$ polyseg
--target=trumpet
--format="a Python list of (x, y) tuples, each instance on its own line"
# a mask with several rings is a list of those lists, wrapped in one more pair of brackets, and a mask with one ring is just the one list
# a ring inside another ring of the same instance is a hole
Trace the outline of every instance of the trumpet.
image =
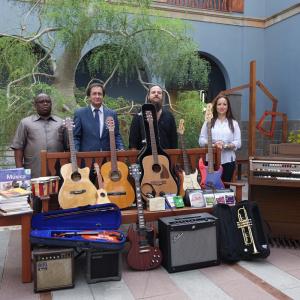
[(257, 254), (259, 253), (256, 247), (255, 242), (253, 237), (252, 228), (252, 220), (248, 218), (248, 215), (246, 210), (244, 206), (242, 207), (237, 210), (238, 218), (237, 227), (242, 230), (242, 233), (244, 241), (244, 245), (247, 246), (251, 246), (252, 244), (253, 250), (253, 254)]

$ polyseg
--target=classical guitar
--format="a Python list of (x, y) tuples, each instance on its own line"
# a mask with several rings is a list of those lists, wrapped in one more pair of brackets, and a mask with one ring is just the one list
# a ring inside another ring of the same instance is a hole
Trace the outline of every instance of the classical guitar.
[(145, 116), (148, 124), (151, 148), (151, 152), (150, 155), (147, 155), (142, 158), (141, 162), (143, 170), (143, 174), (141, 184), (142, 195), (145, 199), (148, 193), (153, 195), (151, 196), (160, 196), (169, 193), (173, 194), (177, 194), (178, 190), (177, 183), (170, 170), (170, 163), (169, 159), (167, 155), (158, 154), (158, 148), (154, 128), (153, 115), (153, 110), (145, 110)]
[(68, 133), (71, 157), (71, 163), (63, 165), (61, 168), (61, 174), (64, 180), (63, 184), (60, 190), (58, 195), (58, 199), (60, 206), (64, 209), (71, 208), (88, 205), (92, 205), (96, 204), (97, 198), (97, 191), (95, 187), (89, 179), (90, 169), (87, 167), (80, 169), (77, 164), (76, 154), (73, 136), (73, 123), (70, 118), (66, 118), (65, 123)]
[(98, 195), (97, 204), (110, 203), (110, 201), (107, 195), (107, 193), (105, 189), (104, 191), (102, 177), (100, 173), (99, 165), (96, 163), (94, 163), (94, 168), (97, 176), (98, 184), (98, 188), (97, 193)]
[(127, 236), (130, 243), (130, 247), (127, 258), (127, 262), (130, 267), (135, 270), (148, 270), (153, 269), (160, 266), (162, 259), (162, 255), (160, 249), (154, 245), (155, 235), (154, 231), (152, 227), (148, 228), (145, 224), (142, 199), (141, 194), (140, 182), (141, 172), (139, 164), (133, 164), (130, 168), (130, 175), (135, 179), (136, 193), (137, 205), (138, 221), (136, 230), (132, 224), (128, 230), (128, 234)]
[(213, 119), (212, 109), (212, 105), (213, 104), (209, 103), (206, 109), (205, 120), (207, 123), (208, 146), (208, 166), (205, 166), (204, 161), (203, 163), (202, 157), (199, 161), (199, 168), (201, 175), (201, 181), (200, 183), (201, 187), (205, 188), (220, 189), (224, 188), (224, 185), (221, 179), (223, 169), (221, 165), (218, 170), (214, 172), (214, 168), (213, 151), (212, 144), (211, 121), (212, 117)]
[(201, 188), (198, 182), (198, 172), (197, 168), (192, 174), (190, 164), (185, 145), (184, 134), (185, 129), (184, 126), (184, 120), (180, 118), (178, 129), (177, 131), (182, 152), (183, 160), (183, 170), (179, 172), (180, 181), (180, 185), (179, 194), (184, 197), (186, 189), (201, 189)]
[(103, 177), (104, 184), (104, 188), (107, 192), (108, 197), (111, 202), (116, 204), (120, 209), (129, 207), (133, 204), (135, 197), (134, 189), (131, 185), (128, 180), (128, 169), (127, 165), (123, 162), (117, 161), (115, 135), (114, 131), (115, 129), (114, 119), (111, 117), (106, 118), (106, 125), (109, 131), (110, 142), (111, 156), (111, 161), (106, 163), (101, 166), (101, 173)]

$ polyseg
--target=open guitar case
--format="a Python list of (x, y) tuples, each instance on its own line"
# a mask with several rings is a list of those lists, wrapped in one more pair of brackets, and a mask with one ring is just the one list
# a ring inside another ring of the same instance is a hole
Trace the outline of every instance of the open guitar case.
[[(118, 230), (121, 224), (121, 212), (117, 205), (110, 203), (105, 204), (91, 205), (81, 207), (61, 210), (57, 210), (33, 215), (31, 225), (32, 228), (30, 238), (32, 244), (65, 247), (76, 247), (86, 249), (121, 250), (124, 246), (126, 240), (126, 236), (122, 231)], [(82, 232), (92, 232), (92, 234), (76, 234)], [(98, 239), (97, 233), (102, 234)]]
[[(145, 132), (146, 142), (145, 146), (143, 147), (138, 155), (137, 159), (140, 165), (142, 166), (142, 161), (145, 156), (147, 156), (152, 155), (150, 131), (149, 124), (147, 120), (147, 116), (146, 113), (147, 111), (151, 111), (152, 116), (153, 120), (153, 126), (155, 135), (155, 139), (157, 147), (157, 154), (165, 156), (168, 159), (170, 167), (171, 165), (171, 161), (168, 155), (162, 148), (160, 145), (159, 134), (158, 124), (156, 110), (154, 105), (150, 103), (146, 103), (142, 105), (142, 114), (143, 124)], [(171, 169), (170, 171), (172, 176), (176, 180), (177, 186), (179, 185), (177, 177), (174, 172), (175, 171)], [(142, 167), (141, 171), (142, 171), (141, 177), (142, 179), (144, 175), (144, 171)], [(159, 196), (157, 195), (152, 195), (155, 196)]]

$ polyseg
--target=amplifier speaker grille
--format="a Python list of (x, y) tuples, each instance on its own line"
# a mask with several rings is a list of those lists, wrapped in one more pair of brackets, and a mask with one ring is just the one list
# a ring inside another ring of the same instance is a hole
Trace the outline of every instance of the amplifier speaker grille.
[(185, 215), (187, 216), (161, 218), (158, 223), (159, 231), (159, 243), (163, 258), (162, 264), (166, 268), (168, 272), (174, 272), (194, 269), (207, 266), (220, 264), (218, 249), (217, 228), (218, 223), (216, 218), (209, 214), (203, 213), (204, 214)]
[(43, 250), (35, 250), (32, 252), (34, 265), (34, 291), (37, 292), (66, 288), (74, 286), (74, 253), (73, 249), (51, 249)]

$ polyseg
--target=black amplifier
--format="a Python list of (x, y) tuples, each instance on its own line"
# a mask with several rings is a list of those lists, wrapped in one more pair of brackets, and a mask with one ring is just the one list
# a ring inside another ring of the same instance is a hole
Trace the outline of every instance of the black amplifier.
[(32, 251), (33, 262), (34, 268), (34, 291), (37, 292), (48, 291), (58, 289), (74, 287), (74, 249), (62, 249), (54, 248), (52, 249), (37, 249)]
[(162, 252), (163, 259), (162, 264), (170, 273), (198, 268), (220, 264), (217, 233), (218, 219), (215, 217), (207, 213), (202, 213), (200, 214), (195, 214), (161, 218), (158, 220), (159, 236), (159, 245)]
[(121, 251), (101, 251), (93, 249), (90, 249), (86, 251), (87, 266), (86, 271), (86, 279), (88, 283), (94, 283), (103, 281), (116, 280), (121, 280), (121, 272), (122, 268), (121, 255)]

